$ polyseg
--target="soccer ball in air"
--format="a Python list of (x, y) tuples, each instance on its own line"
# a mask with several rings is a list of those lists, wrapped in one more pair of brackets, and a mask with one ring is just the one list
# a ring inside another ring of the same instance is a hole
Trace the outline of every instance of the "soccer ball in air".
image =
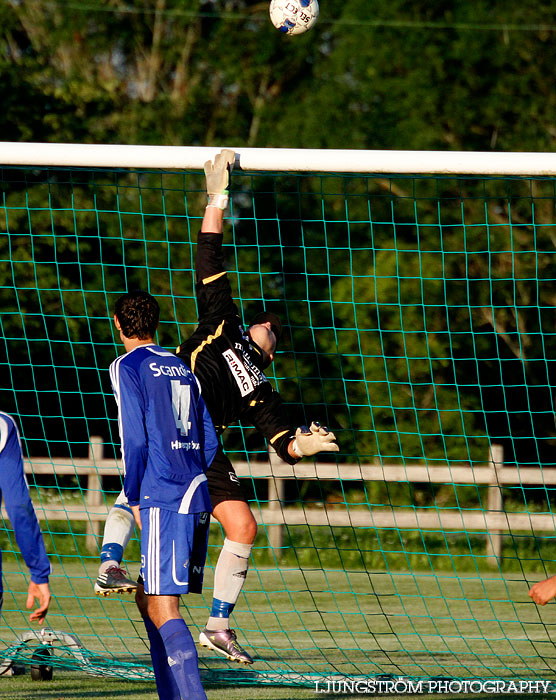
[(269, 9), (271, 22), (281, 32), (292, 35), (300, 34), (307, 31), (316, 23), (319, 13), (319, 9), (318, 0), (271, 0)]

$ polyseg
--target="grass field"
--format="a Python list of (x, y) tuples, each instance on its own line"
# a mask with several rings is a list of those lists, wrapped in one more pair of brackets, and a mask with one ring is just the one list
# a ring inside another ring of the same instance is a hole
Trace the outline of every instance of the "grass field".
[[(153, 682), (138, 682), (93, 678), (71, 672), (55, 673), (53, 680), (48, 682), (33, 682), (29, 675), (0, 679), (0, 700), (93, 700), (98, 697), (107, 700), (156, 700), (158, 696)], [(214, 686), (206, 688), (208, 700), (219, 700), (224, 697), (228, 700), (244, 700), (249, 697), (255, 700), (301, 700), (318, 697), (313, 689), (299, 688), (237, 688)]]
[[(295, 699), (315, 696), (314, 679), (329, 674), (375, 675), (381, 673), (419, 677), (519, 677), (533, 680), (553, 678), (556, 674), (556, 625), (552, 605), (539, 610), (526, 595), (530, 584), (521, 574), (501, 574), (406, 572), (327, 571), (317, 568), (253, 568), (247, 580), (246, 591), (233, 618), (241, 640), (257, 660), (250, 670), (230, 663), (204, 649), (199, 650), (201, 671), (206, 679), (226, 682), (226, 697)], [(55, 564), (51, 584), (55, 596), (48, 618), (49, 627), (76, 635), (87, 650), (112, 670), (121, 671), (120, 662), (132, 662), (145, 669), (150, 665), (144, 630), (132, 598), (100, 599), (93, 594), (92, 586), (96, 573), (96, 561), (65, 557)], [(52, 682), (35, 683), (27, 676), (0, 679), (0, 698), (123, 698), (133, 700), (157, 697), (151, 680), (124, 681), (117, 678), (99, 678), (76, 671), (73, 659), (71, 671), (55, 668)], [(0, 628), (1, 639), (6, 646), (29, 627), (25, 603), (26, 577), (16, 561), (5, 562), (5, 602)], [(206, 595), (184, 597), (183, 613), (194, 634), (205, 623), (212, 586), (212, 570), (207, 570)], [(269, 681), (291, 680), (303, 674), (306, 687), (269, 687)], [(222, 690), (209, 684), (209, 698), (222, 697)]]

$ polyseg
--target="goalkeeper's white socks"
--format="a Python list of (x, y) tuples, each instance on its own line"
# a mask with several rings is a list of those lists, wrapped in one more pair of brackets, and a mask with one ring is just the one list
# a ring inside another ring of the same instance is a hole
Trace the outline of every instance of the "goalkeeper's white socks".
[(206, 626), (207, 630), (229, 629), (229, 617), (241, 592), (247, 573), (250, 555), (253, 545), (235, 542), (226, 538), (216, 566), (214, 584), (212, 610)]

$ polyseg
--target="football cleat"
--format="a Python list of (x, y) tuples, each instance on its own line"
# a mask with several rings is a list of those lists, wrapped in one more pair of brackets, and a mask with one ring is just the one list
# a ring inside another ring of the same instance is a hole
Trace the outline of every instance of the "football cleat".
[(97, 595), (106, 597), (113, 594), (134, 593), (137, 588), (137, 584), (127, 577), (127, 573), (124, 569), (114, 565), (110, 567), (103, 573), (98, 576), (94, 586), (94, 590)]
[(253, 660), (249, 654), (240, 646), (237, 640), (235, 631), (231, 629), (221, 630), (210, 630), (206, 628), (200, 633), (199, 642), (201, 646), (209, 648), (224, 656), (229, 660), (247, 664), (254, 664)]

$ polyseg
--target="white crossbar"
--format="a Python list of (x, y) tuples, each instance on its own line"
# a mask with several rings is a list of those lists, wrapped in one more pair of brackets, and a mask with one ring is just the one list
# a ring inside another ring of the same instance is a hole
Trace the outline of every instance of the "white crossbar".
[[(556, 153), (502, 152), (428, 151), (306, 149), (250, 148), (228, 146), (238, 153), (238, 166), (247, 171), (285, 172), (405, 174), (551, 176), (556, 175)], [(21, 166), (88, 167), (162, 169), (181, 169), (202, 170), (205, 161), (214, 157), (221, 147), (195, 147), (89, 144), (25, 143), (0, 142), (0, 165)]]

